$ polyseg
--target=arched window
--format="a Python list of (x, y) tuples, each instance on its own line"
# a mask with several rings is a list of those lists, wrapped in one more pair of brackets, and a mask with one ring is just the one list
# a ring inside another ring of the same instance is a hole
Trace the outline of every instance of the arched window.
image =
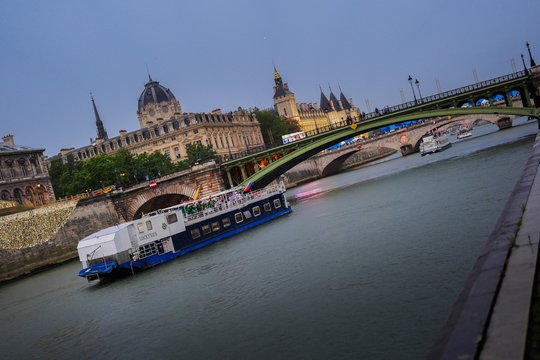
[(0, 196), (1, 200), (8, 201), (11, 199), (11, 196), (9, 192), (10, 191), (4, 190), (2, 191)]
[(14, 197), (17, 202), (21, 205), (23, 205), (23, 193), (21, 189), (17, 188), (15, 188), (14, 193)]

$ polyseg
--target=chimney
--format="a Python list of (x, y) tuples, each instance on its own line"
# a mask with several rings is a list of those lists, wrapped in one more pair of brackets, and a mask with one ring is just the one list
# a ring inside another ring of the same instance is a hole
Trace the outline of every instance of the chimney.
[(14, 136), (10, 134), (3, 136), (2, 138), (5, 145), (14, 146)]

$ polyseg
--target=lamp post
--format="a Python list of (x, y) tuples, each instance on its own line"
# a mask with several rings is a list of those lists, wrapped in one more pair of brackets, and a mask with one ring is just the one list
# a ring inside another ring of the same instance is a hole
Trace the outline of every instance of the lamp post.
[(530, 45), (527, 41), (526, 46), (527, 47), (530, 59), (530, 66), (535, 68), (536, 64), (532, 56), (530, 48)]
[(417, 100), (413, 85), (413, 78), (409, 74), (408, 81), (410, 84), (412, 90), (415, 103), (416, 104), (417, 104)]
[(420, 101), (421, 103), (422, 96), (420, 90), (419, 83), (420, 83), (418, 79), (416, 79), (415, 82), (416, 85), (418, 90)]

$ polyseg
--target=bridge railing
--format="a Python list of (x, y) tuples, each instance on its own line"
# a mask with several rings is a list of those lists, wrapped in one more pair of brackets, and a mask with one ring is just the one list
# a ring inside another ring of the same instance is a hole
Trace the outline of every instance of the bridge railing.
[[(352, 119), (354, 123), (357, 123), (396, 112), (412, 108), (434, 101), (445, 99), (471, 91), (498, 84), (504, 82), (524, 77), (526, 74), (524, 70), (472, 84), (440, 93), (420, 98), (415, 101), (411, 101), (374, 111), (369, 113), (363, 113), (360, 117)], [(273, 142), (275, 143), (249, 148), (242, 152), (221, 157), (221, 162), (229, 161), (262, 152), (284, 145), (282, 142)], [(317, 129), (305, 132), (307, 138), (341, 128), (348, 127), (352, 123), (345, 121), (322, 127), (317, 127)]]

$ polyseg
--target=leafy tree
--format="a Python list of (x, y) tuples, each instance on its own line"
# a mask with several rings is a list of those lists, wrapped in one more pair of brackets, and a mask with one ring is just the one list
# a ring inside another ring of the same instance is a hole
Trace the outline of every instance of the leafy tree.
[(186, 148), (187, 151), (188, 161), (190, 165), (194, 165), (196, 163), (200, 163), (204, 162), (208, 160), (217, 158), (217, 153), (213, 150), (212, 145), (203, 145), (199, 143), (193, 144), (188, 144)]
[(292, 119), (286, 119), (278, 116), (275, 112), (267, 110), (260, 110), (255, 107), (252, 111), (256, 116), (260, 124), (264, 142), (268, 144), (278, 143), (281, 142), (281, 136), (287, 134), (301, 130), (300, 126), (296, 120)]
[(83, 162), (75, 162), (72, 156), (68, 156), (64, 164), (61, 158), (52, 160), (49, 172), (55, 193), (59, 197), (69, 196), (114, 185), (125, 187), (144, 180), (153, 178), (188, 168), (189, 164), (183, 161), (173, 164), (168, 156), (157, 152), (150, 154), (145, 153), (134, 156), (127, 149), (122, 149), (113, 155), (102, 154)]

